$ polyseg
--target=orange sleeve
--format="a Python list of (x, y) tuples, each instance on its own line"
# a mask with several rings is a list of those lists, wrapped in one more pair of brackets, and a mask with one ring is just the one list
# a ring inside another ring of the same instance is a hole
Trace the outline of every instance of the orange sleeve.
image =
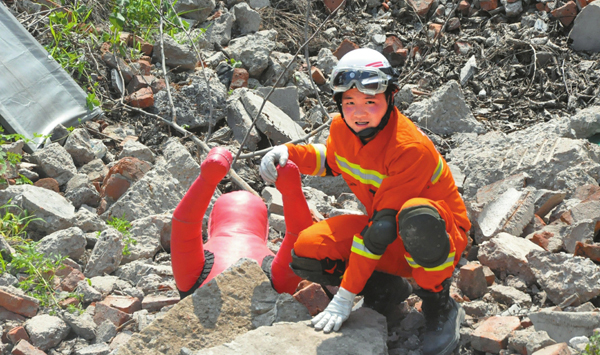
[(331, 149), (327, 149), (332, 145), (329, 144), (330, 140), (328, 139), (328, 144), (310, 144), (306, 145), (286, 144), (289, 154), (289, 159), (297, 165), (301, 173), (307, 175), (315, 175), (319, 176), (332, 175), (337, 175), (340, 173), (331, 169), (328, 163), (329, 158), (332, 154)]

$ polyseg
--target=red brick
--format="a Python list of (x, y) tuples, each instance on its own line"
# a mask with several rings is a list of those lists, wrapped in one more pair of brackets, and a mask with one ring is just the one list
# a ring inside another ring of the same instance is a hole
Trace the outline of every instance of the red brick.
[[(329, 12), (333, 12), (343, 1), (344, 0), (322, 0), (325, 6), (328, 8)], [(344, 5), (339, 8), (342, 9), (343, 9), (345, 5)]]
[(150, 62), (143, 60), (138, 60), (137, 64), (138, 63), (140, 67), (140, 73), (143, 75), (149, 75), (151, 74), (151, 70), (152, 68)]
[(8, 310), (3, 307), (0, 307), (0, 319), (5, 320), (11, 320), (21, 322), (25, 322), (26, 318), (20, 315), (15, 313)]
[(101, 302), (107, 305), (129, 314), (132, 314), (137, 311), (142, 309), (141, 303), (139, 299), (135, 297), (125, 296), (109, 295)]
[(464, 0), (461, 0), (459, 4), (458, 9), (463, 15), (467, 15), (469, 12), (470, 8), (470, 4), (468, 1)]
[(72, 306), (76, 306), (80, 304), (80, 300), (77, 298), (73, 297), (69, 297), (59, 302), (59, 306), (63, 308), (66, 308), (72, 305)]
[(433, 3), (433, 0), (407, 0), (408, 3), (418, 15), (423, 17), (427, 14), (431, 7)]
[(338, 47), (333, 53), (338, 59), (338, 60), (342, 58), (344, 55), (353, 50), (359, 48), (359, 46), (355, 43), (347, 39), (344, 39), (340, 45)]
[(534, 352), (530, 355), (570, 355), (572, 354), (568, 347), (569, 346), (565, 343), (559, 343), (544, 348)]
[(385, 11), (388, 11), (390, 7), (386, 2), (384, 2), (381, 4), (381, 8)]
[(317, 67), (312, 67), (311, 70), (311, 74), (312, 78), (317, 85), (322, 85), (326, 83), (326, 80), (323, 74), (320, 69), (316, 68)]
[(574, 255), (576, 256), (580, 256), (588, 258), (595, 262), (600, 262), (600, 244), (585, 244), (577, 240)]
[(465, 295), (471, 299), (481, 298), (487, 291), (487, 280), (486, 280), (482, 265), (472, 263), (474, 264), (468, 264), (460, 268), (460, 279), (458, 283), (458, 286)]
[(593, 185), (589, 184), (578, 187), (573, 194), (573, 198), (578, 199), (583, 201), (588, 199), (592, 196), (597, 194), (600, 198), (600, 186)]
[(39, 301), (30, 297), (22, 297), (18, 295), (10, 293), (0, 290), (0, 306), (12, 312), (22, 315), (26, 317), (32, 317), (36, 315), (39, 305)]
[(459, 19), (456, 17), (454, 17), (450, 19), (447, 24), (447, 31), (452, 31), (460, 28), (461, 24)]
[(68, 275), (73, 271), (73, 267), (66, 265), (63, 264), (62, 267), (58, 268), (55, 272), (55, 276), (60, 278), (64, 277)]
[(490, 11), (495, 10), (498, 6), (498, 1), (496, 0), (483, 0), (481, 1), (480, 2), (480, 8), (485, 11)]
[(11, 353), (11, 355), (46, 355), (46, 353), (30, 344), (27, 340), (22, 340), (14, 347)]
[(102, 197), (109, 197), (115, 201), (127, 191), (131, 184), (128, 180), (120, 176), (114, 175), (110, 176), (103, 187), (103, 192)]
[(398, 53), (398, 49), (399, 50), (404, 48), (403, 44), (399, 38), (395, 36), (388, 36), (386, 39), (385, 43), (384, 43), (382, 52), (385, 56), (390, 55), (394, 53)]
[(321, 312), (326, 308), (330, 301), (329, 297), (325, 293), (320, 284), (313, 283), (308, 286), (295, 293), (293, 296), (297, 301), (305, 306), (308, 310), (311, 316), (315, 316)]
[(153, 92), (153, 93), (157, 93), (159, 91), (166, 89), (166, 84), (165, 80), (161, 78), (158, 78), (152, 82), (150, 86)]
[(570, 211), (566, 211), (568, 212), (564, 212), (560, 217), (560, 220), (565, 223), (569, 225), (572, 225), (574, 222), (573, 218)]
[(141, 47), (141, 52), (148, 56), (151, 56), (153, 51), (153, 45), (149, 43), (145, 42), (147, 43), (143, 43)]
[(127, 87), (128, 92), (129, 92), (133, 93), (138, 91), (141, 89), (149, 87), (156, 79), (154, 76), (150, 75), (135, 75), (129, 83)]
[(541, 247), (545, 250), (548, 250), (549, 240), (550, 239), (554, 237), (554, 233), (547, 231), (541, 231), (543, 232), (538, 232), (533, 235), (531, 239), (531, 241)]
[(108, 42), (103, 42), (100, 48), (100, 52), (103, 54), (109, 52), (111, 49), (111, 44)]
[(487, 266), (483, 266), (483, 270), (486, 281), (488, 286), (490, 286), (494, 284), (495, 280), (495, 275), (493, 271)]
[(154, 100), (153, 93), (151, 88), (143, 88), (131, 94), (128, 98), (128, 103), (132, 106), (142, 108), (146, 108), (154, 106)]
[(472, 49), (472, 45), (467, 42), (466, 42), (459, 41), (454, 44), (454, 49), (457, 54), (465, 55), (465, 56), (469, 54), (470, 53)]
[(514, 316), (505, 317), (497, 316), (489, 318), (481, 323), (472, 334), (471, 346), (476, 350), (494, 353), (496, 354), (507, 347), (508, 338), (512, 331), (519, 329), (521, 325), (518, 317)]
[(151, 311), (157, 311), (166, 306), (172, 305), (178, 303), (181, 298), (177, 297), (153, 296), (145, 296), (142, 302), (142, 308)]
[(21, 340), (29, 341), (30, 339), (28, 334), (23, 326), (18, 326), (8, 331), (7, 336), (8, 339), (12, 344), (16, 344)]
[(114, 166), (110, 168), (102, 184), (103, 187), (101, 197), (109, 197), (116, 201), (129, 187), (132, 183), (136, 182), (144, 176), (151, 168), (150, 164), (133, 157), (124, 157), (117, 162)]
[(85, 279), (84, 275), (81, 271), (74, 269), (71, 273), (62, 279), (59, 287), (64, 291), (71, 292), (77, 287), (77, 283)]
[(545, 3), (536, 3), (536, 9), (539, 11), (543, 12), (547, 12), (547, 7)]
[(151, 56), (147, 55), (143, 55), (145, 56), (140, 57), (140, 60), (145, 61), (149, 63), (152, 63), (152, 59)]
[(533, 326), (533, 325), (532, 321), (528, 318), (525, 318), (521, 320), (521, 327), (524, 329), (528, 328)]
[(564, 5), (552, 11), (551, 13), (555, 18), (559, 19), (564, 26), (569, 26), (575, 18), (577, 14), (577, 4), (573, 1), (569, 1)]
[(229, 87), (231, 90), (235, 90), (235, 89), (244, 87), (248, 87), (249, 74), (247, 70), (243, 68), (234, 68), (231, 83)]
[(34, 185), (35, 186), (44, 188), (58, 193), (60, 191), (58, 182), (53, 178), (42, 178), (35, 182)]
[(109, 306), (103, 303), (96, 303), (95, 308), (94, 322), (99, 325), (103, 323), (104, 321), (109, 320), (116, 326), (118, 327), (127, 321), (131, 319), (130, 315), (115, 308)]

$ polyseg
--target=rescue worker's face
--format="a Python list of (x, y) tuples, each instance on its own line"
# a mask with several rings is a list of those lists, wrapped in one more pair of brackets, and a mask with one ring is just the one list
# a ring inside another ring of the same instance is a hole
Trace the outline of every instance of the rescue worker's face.
[(373, 127), (377, 127), (380, 123), (387, 110), (387, 103), (384, 92), (374, 95), (368, 95), (361, 92), (356, 88), (352, 88), (342, 94), (342, 107), (344, 119), (348, 125), (357, 133), (367, 128)]

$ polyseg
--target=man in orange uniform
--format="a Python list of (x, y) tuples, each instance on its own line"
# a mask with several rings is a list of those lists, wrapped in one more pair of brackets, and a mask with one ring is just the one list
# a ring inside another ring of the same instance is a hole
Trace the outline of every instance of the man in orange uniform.
[(363, 48), (351, 51), (342, 58), (332, 73), (331, 84), (341, 114), (333, 119), (326, 145), (314, 144), (277, 146), (262, 158), (260, 172), (265, 181), (272, 183), (277, 179), (276, 164), (284, 166), (289, 159), (296, 163), (304, 175), (341, 175), (367, 210), (368, 216), (342, 215), (312, 225), (301, 232), (293, 248), (291, 268), (301, 277), (320, 283), (339, 285), (339, 290), (325, 310), (311, 321), (317, 330), (337, 331), (350, 314), (354, 298), (359, 293), (364, 294), (365, 305), (373, 304), (378, 311), (383, 309), (381, 302), (398, 304), (412, 293), (411, 285), (401, 277), (412, 277), (421, 289), (415, 292), (423, 299), (422, 309), (427, 320), (422, 350), (427, 355), (449, 355), (458, 344), (460, 324), (464, 318), (464, 310), (449, 296), (450, 278), (467, 244), (466, 232), (471, 228), (464, 203), (457, 190), (449, 168), (428, 137), (423, 133), (393, 105), (397, 76), (385, 57), (375, 50)]

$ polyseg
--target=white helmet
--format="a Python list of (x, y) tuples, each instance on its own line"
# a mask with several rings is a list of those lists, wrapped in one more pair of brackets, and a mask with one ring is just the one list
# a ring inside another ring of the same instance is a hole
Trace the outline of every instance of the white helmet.
[(375, 50), (368, 48), (359, 48), (351, 51), (344, 55), (333, 70), (330, 79), (330, 84), (334, 94), (344, 92), (354, 87), (366, 94), (373, 95), (380, 93), (385, 92), (389, 83), (394, 83), (397, 79), (396, 73), (387, 60), (382, 54)]

